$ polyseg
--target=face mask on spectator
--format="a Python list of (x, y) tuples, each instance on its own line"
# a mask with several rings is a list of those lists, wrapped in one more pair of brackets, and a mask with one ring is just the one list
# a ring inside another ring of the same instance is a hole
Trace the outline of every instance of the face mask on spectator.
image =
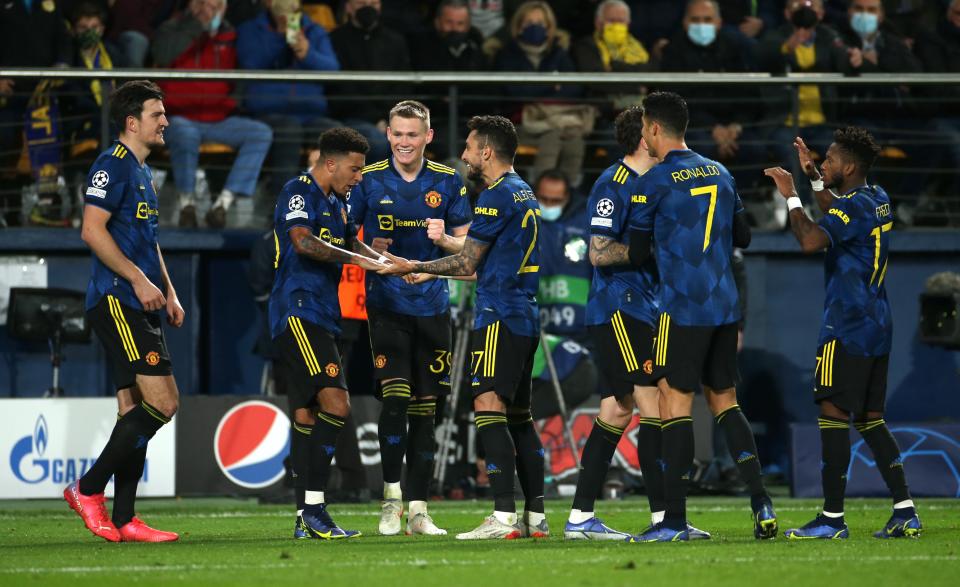
[(879, 24), (879, 19), (877, 14), (864, 12), (855, 12), (851, 17), (850, 23), (853, 30), (862, 37), (867, 37), (877, 32)]
[(817, 25), (818, 19), (816, 12), (809, 6), (803, 5), (791, 14), (791, 23), (797, 28), (809, 29), (814, 27)]
[(547, 30), (545, 26), (536, 22), (535, 24), (530, 24), (523, 28), (519, 36), (519, 40), (527, 45), (538, 46), (543, 45), (547, 39)]
[(713, 24), (707, 23), (691, 23), (688, 28), (688, 37), (694, 44), (705, 47), (713, 43), (716, 38), (716, 28)]
[(98, 45), (101, 40), (101, 33), (96, 29), (88, 29), (77, 35), (77, 43), (81, 49), (89, 49)]
[(369, 31), (376, 27), (379, 21), (380, 15), (379, 11), (374, 6), (364, 6), (355, 11), (355, 18), (357, 23), (360, 28), (366, 31)]
[(540, 207), (542, 220), (548, 222), (553, 222), (559, 219), (562, 214), (563, 209), (563, 205), (548, 206), (540, 204)]
[(449, 32), (444, 35), (443, 38), (444, 43), (449, 47), (453, 48), (457, 48), (467, 42), (468, 38), (468, 33), (464, 32)]
[(602, 37), (604, 42), (609, 45), (622, 45), (627, 41), (628, 35), (628, 26), (624, 23), (608, 23), (603, 26)]
[(219, 29), (223, 21), (223, 17), (222, 13), (218, 13), (214, 15), (209, 24), (208, 27), (209, 32), (214, 33)]

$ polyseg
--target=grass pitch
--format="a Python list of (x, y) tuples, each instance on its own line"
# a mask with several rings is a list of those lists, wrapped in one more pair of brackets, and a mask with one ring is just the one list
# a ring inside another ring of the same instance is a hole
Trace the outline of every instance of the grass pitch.
[[(172, 583), (206, 585), (347, 585), (351, 587), (425, 585), (502, 587), (552, 585), (602, 586), (653, 584), (743, 587), (750, 584), (872, 586), (903, 584), (927, 587), (958, 584), (960, 573), (960, 500), (917, 500), (925, 534), (918, 540), (876, 540), (870, 535), (884, 524), (889, 514), (888, 500), (848, 500), (846, 512), (852, 538), (844, 542), (813, 541), (793, 542), (779, 537), (774, 541), (758, 543), (752, 537), (748, 500), (731, 498), (691, 498), (689, 508), (690, 519), (696, 526), (714, 533), (711, 541), (682, 544), (636, 544), (563, 541), (562, 530), (569, 506), (568, 500), (547, 502), (548, 519), (554, 534), (550, 539), (461, 543), (450, 537), (377, 537), (378, 504), (332, 506), (331, 510), (339, 525), (364, 532), (364, 537), (338, 542), (292, 540), (293, 513), (290, 507), (256, 505), (253, 501), (224, 499), (140, 500), (139, 515), (157, 528), (180, 531), (181, 541), (171, 544), (109, 544), (92, 536), (63, 501), (0, 502), (0, 585), (164, 585)], [(474, 528), (490, 510), (489, 502), (439, 502), (430, 506), (436, 522), (453, 533)], [(611, 527), (636, 532), (648, 521), (645, 499), (597, 503), (600, 514)], [(817, 511), (818, 501), (782, 499), (776, 501), (781, 530), (806, 523)]]

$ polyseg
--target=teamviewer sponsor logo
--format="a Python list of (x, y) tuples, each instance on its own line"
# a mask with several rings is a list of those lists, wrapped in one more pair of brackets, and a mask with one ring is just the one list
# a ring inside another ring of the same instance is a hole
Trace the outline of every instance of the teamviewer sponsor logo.
[(222, 417), (216, 429), (213, 447), (217, 464), (222, 472), (232, 483), (247, 488), (262, 488), (274, 484), (284, 476), (284, 459), (288, 456), (290, 448), (290, 421), (282, 411), (272, 404), (261, 401), (248, 401), (235, 406)]

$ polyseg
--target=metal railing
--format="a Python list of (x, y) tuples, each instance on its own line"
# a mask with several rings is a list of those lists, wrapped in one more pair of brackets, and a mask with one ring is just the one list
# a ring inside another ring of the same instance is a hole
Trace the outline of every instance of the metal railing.
[[(516, 110), (521, 102), (496, 92), (485, 93), (484, 88), (495, 90), (510, 84), (535, 85), (577, 84), (590, 90), (621, 88), (627, 85), (650, 88), (675, 88), (687, 97), (692, 111), (715, 100), (712, 96), (714, 90), (730, 86), (758, 91), (782, 89), (789, 94), (794, 134), (802, 134), (803, 129), (797, 125), (800, 103), (798, 92), (801, 86), (811, 85), (855, 88), (859, 86), (907, 86), (925, 92), (932, 88), (960, 85), (960, 74), (882, 74), (847, 77), (840, 74), (815, 74), (793, 73), (777, 77), (762, 73), (729, 74), (715, 73), (563, 73), (535, 74), (504, 72), (306, 72), (298, 71), (117, 69), (113, 70), (9, 68), (0, 70), (0, 79), (114, 80), (118, 82), (131, 79), (172, 80), (217, 80), (237, 82), (240, 89), (245, 83), (273, 81), (309, 83), (324, 83), (328, 88), (345, 83), (394, 83), (413, 88), (413, 95), (351, 96), (328, 92), (327, 101), (335, 104), (338, 100), (424, 98), (441, 101), (446, 108), (446, 113), (434, 111), (434, 127), (445, 139), (446, 153), (434, 153), (439, 157), (458, 158), (463, 132), (463, 110), (474, 111), (492, 103), (502, 110)], [(915, 158), (876, 169), (879, 173), (892, 172), (902, 178), (912, 174), (944, 179), (949, 185), (960, 164), (933, 166), (928, 158)], [(933, 149), (949, 147), (953, 139), (918, 127), (903, 131), (893, 146), (907, 149), (920, 145)], [(951, 192), (935, 195), (943, 214), (934, 224), (960, 223), (960, 194)], [(592, 153), (616, 152), (608, 122), (586, 141)], [(919, 119), (937, 117), (942, 103), (921, 96), (913, 99), (924, 110)], [(113, 139), (108, 127), (108, 102), (105, 98), (101, 105), (100, 145), (106, 144)], [(926, 195), (905, 192), (896, 194), (896, 199), (916, 207)], [(770, 161), (731, 164), (731, 170), (756, 172)], [(785, 118), (755, 119), (756, 127), (785, 126)], [(761, 99), (753, 103), (742, 102), (736, 105), (746, 111), (765, 107)], [(610, 102), (606, 98), (594, 96), (577, 100), (601, 106)], [(746, 188), (746, 199), (763, 196)], [(798, 173), (795, 160), (774, 162), (781, 165), (792, 165)], [(770, 146), (767, 138), (755, 139), (761, 147)], [(877, 126), (882, 128), (889, 120), (876, 120)], [(588, 177), (599, 169), (587, 166)], [(601, 164), (601, 156), (593, 158), (592, 163)]]

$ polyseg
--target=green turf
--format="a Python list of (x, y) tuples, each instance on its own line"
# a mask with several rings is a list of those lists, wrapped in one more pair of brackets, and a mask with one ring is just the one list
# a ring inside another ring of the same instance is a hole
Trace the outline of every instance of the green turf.
[[(0, 585), (110, 585), (186, 583), (204, 585), (330, 585), (347, 587), (425, 585), (497, 587), (571, 585), (630, 585), (655, 584), (752, 587), (760, 585), (878, 586), (899, 584), (923, 587), (959, 584), (960, 500), (920, 500), (920, 513), (926, 529), (920, 540), (876, 540), (870, 535), (886, 521), (889, 506), (887, 500), (847, 500), (847, 518), (852, 537), (844, 542), (789, 542), (779, 536), (775, 541), (758, 543), (752, 537), (747, 500), (730, 498), (694, 498), (689, 506), (691, 522), (713, 533), (712, 541), (684, 544), (635, 544), (562, 541), (561, 534), (569, 502), (548, 502), (548, 518), (555, 535), (548, 539), (461, 543), (449, 537), (376, 537), (377, 505), (338, 505), (331, 509), (341, 526), (363, 530), (363, 537), (341, 542), (293, 541), (293, 519), (288, 507), (258, 505), (248, 500), (141, 500), (140, 516), (157, 527), (182, 532), (179, 544), (108, 544), (92, 536), (63, 502), (0, 502)], [(489, 510), (488, 502), (444, 502), (431, 505), (436, 521), (455, 532), (473, 528)], [(648, 517), (644, 499), (599, 503), (603, 518), (612, 526), (636, 532)], [(805, 524), (817, 508), (815, 501), (778, 499), (781, 528)]]

